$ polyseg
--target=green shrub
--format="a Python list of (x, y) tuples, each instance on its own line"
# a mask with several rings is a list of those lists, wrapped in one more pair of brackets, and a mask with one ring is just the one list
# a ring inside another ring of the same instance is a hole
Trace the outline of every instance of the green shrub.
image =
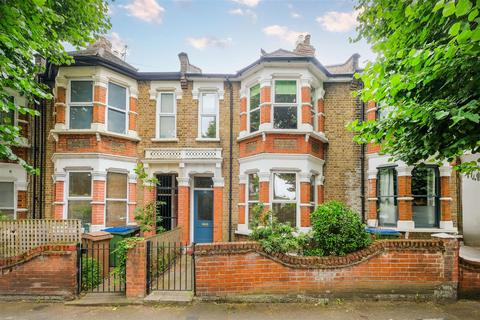
[(332, 201), (321, 205), (311, 214), (311, 221), (313, 233), (311, 242), (308, 247), (304, 250), (304, 255), (317, 255), (321, 256), (336, 255), (342, 255), (359, 250), (367, 246), (371, 243), (371, 239), (365, 228), (358, 214), (340, 202)]
[(249, 239), (259, 242), (265, 252), (270, 253), (300, 253), (305, 241), (305, 236), (297, 234), (297, 229), (293, 227), (288, 223), (279, 223), (278, 221), (271, 211), (263, 212), (263, 204), (257, 204), (253, 210), (254, 216), (252, 226), (253, 229)]
[(102, 283), (102, 278), (101, 274), (102, 274), (100, 265), (96, 259), (92, 258), (83, 257), (82, 260), (82, 267), (81, 265), (82, 271), (81, 275), (82, 277), (82, 290), (86, 291), (95, 288)]

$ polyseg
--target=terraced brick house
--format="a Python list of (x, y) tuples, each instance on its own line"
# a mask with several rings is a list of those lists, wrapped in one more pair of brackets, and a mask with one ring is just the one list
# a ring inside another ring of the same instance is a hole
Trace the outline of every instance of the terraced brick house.
[[(44, 125), (38, 126), (45, 136), (39, 149), (47, 160), (36, 164), (41, 168), (41, 195), (30, 190), (31, 202), (40, 207), (38, 216), (30, 214), (26, 193), (30, 185), (25, 171), (16, 164), (2, 163), (0, 178), (0, 209), (9, 210), (18, 218), (25, 216), (61, 219), (78, 218), (93, 232), (111, 226), (136, 224), (134, 213), (136, 207), (154, 200), (163, 202), (157, 210), (165, 229), (182, 226), (182, 239), (187, 242), (211, 242), (240, 239), (251, 232), (252, 206), (260, 202), (273, 211), (281, 222), (288, 222), (306, 232), (310, 226), (310, 214), (315, 206), (329, 200), (339, 200), (357, 210), (369, 225), (395, 228), (412, 233), (420, 232), (455, 231), (458, 224), (458, 180), (447, 163), (440, 167), (416, 168), (389, 162), (387, 156), (378, 156), (376, 146), (361, 147), (352, 141), (353, 134), (344, 127), (354, 119), (375, 119), (383, 111), (374, 104), (365, 105), (351, 94), (362, 85), (353, 76), (358, 69), (358, 55), (354, 55), (341, 65), (324, 66), (315, 57), (315, 51), (308, 35), (298, 41), (293, 52), (281, 49), (268, 53), (262, 51), (259, 58), (238, 72), (230, 74), (210, 74), (191, 64), (186, 53), (179, 53), (180, 72), (140, 72), (113, 53), (109, 42), (103, 38), (85, 50), (72, 52), (75, 63), (69, 66), (48, 66), (43, 81), (51, 86), (55, 99), (42, 105)], [(149, 177), (156, 177), (159, 182), (154, 186), (144, 185), (133, 169), (142, 162)], [(29, 151), (27, 142), (22, 152)]]

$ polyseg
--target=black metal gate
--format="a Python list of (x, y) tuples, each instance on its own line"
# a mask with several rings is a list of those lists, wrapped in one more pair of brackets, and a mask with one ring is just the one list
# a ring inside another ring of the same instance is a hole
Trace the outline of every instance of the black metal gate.
[(148, 241), (146, 254), (147, 262), (147, 290), (149, 294), (152, 291), (195, 291), (195, 259), (194, 244), (183, 244), (179, 242), (160, 242)]
[(124, 293), (126, 285), (125, 276), (125, 261), (122, 262), (118, 253), (116, 245), (109, 242), (95, 243), (89, 242), (85, 242), (78, 246), (78, 273), (77, 280), (79, 292), (112, 293)]

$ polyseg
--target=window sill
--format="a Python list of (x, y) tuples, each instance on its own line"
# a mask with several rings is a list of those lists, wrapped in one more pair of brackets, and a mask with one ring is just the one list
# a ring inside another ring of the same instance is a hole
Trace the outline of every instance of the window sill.
[(121, 134), (113, 132), (100, 130), (84, 129), (54, 129), (49, 132), (54, 136), (54, 137), (57, 142), (58, 138), (58, 135), (61, 134), (69, 135), (88, 134), (96, 134), (97, 136), (97, 140), (100, 140), (100, 135), (124, 139), (134, 141), (140, 141), (141, 139), (136, 135), (125, 134)]
[(253, 137), (260, 136), (266, 134), (276, 134), (299, 135), (308, 135), (317, 139), (318, 139), (323, 142), (328, 143), (328, 140), (325, 135), (324, 132), (320, 132), (304, 130), (296, 129), (264, 129), (251, 133), (247, 133), (237, 138), (238, 142), (249, 139)]
[(196, 138), (195, 140), (198, 142), (220, 142), (220, 139), (218, 138)]
[(180, 140), (177, 138), (152, 138), (151, 141), (154, 142), (177, 142)]

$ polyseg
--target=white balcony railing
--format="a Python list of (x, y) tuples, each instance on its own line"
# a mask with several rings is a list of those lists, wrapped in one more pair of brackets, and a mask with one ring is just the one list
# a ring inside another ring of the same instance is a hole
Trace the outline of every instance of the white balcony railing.
[(209, 160), (218, 159), (222, 159), (222, 149), (214, 148), (186, 148), (182, 149), (176, 148), (154, 148), (145, 150), (145, 159), (166, 160), (194, 160), (211, 159)]

